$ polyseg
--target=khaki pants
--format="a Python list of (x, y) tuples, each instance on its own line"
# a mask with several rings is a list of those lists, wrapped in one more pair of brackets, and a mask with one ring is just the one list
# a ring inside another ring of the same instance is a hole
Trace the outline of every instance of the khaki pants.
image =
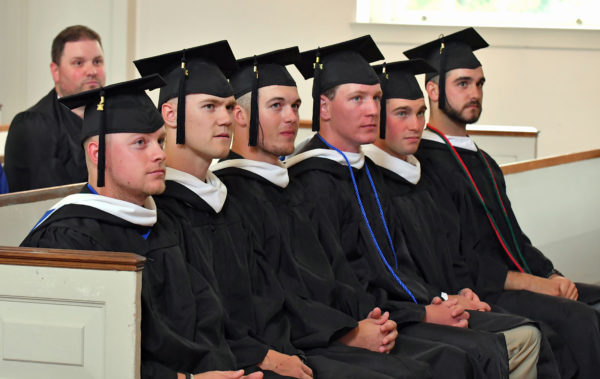
[(539, 356), (539, 352), (541, 341), (541, 333), (536, 327), (529, 325), (525, 325), (502, 332), (505, 337), (508, 352), (510, 377), (512, 379), (533, 379), (537, 378), (537, 364)]

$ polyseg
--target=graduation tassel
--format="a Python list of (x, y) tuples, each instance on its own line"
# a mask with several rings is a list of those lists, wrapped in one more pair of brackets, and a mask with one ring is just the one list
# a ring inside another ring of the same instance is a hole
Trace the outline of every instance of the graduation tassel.
[(383, 65), (381, 79), (382, 95), (380, 101), (381, 106), (380, 115), (380, 138), (385, 140), (386, 134), (386, 129), (387, 109), (386, 102), (387, 98), (386, 95), (387, 89), (386, 89), (389, 76), (386, 69), (386, 62), (384, 62)]
[(257, 146), (258, 134), (259, 115), (258, 104), (258, 91), (259, 81), (258, 64), (257, 59), (255, 54), (254, 59), (254, 65), (253, 69), (255, 74), (253, 80), (252, 84), (251, 95), (249, 135), (249, 146)]
[(186, 104), (186, 98), (185, 83), (187, 79), (188, 75), (188, 71), (186, 65), (185, 48), (182, 52), (181, 65), (179, 85), (178, 102), (177, 121), (177, 125), (176, 144), (185, 144), (185, 126)]
[(320, 75), (323, 67), (320, 61), (320, 48), (318, 48), (316, 55), (315, 62), (313, 65), (314, 71), (313, 88), (312, 92), (313, 102), (312, 125), (312, 131), (317, 132), (320, 130), (320, 97), (321, 93), (320, 88)]
[(439, 82), (439, 86), (438, 109), (445, 109), (446, 99), (445, 83), (446, 81), (446, 55), (445, 50), (444, 35), (440, 36), (441, 40), (440, 53), (440, 61)]
[(99, 141), (98, 157), (97, 174), (97, 187), (104, 187), (105, 183), (105, 156), (106, 146), (105, 142), (106, 124), (106, 112), (104, 108), (105, 106), (105, 94), (103, 88), (100, 92), (100, 100), (97, 106), (97, 111), (101, 112), (100, 120)]

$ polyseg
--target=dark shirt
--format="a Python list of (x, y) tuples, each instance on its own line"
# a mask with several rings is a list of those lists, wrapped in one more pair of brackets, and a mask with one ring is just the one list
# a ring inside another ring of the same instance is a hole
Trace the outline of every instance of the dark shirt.
[(10, 188), (12, 192), (83, 182), (87, 180), (87, 174), (84, 151), (80, 139), (80, 133), (82, 125), (82, 119), (67, 108), (58, 103), (56, 93), (53, 89), (35, 105), (27, 110), (16, 115), (10, 125), (5, 148), (5, 162), (4, 167)]

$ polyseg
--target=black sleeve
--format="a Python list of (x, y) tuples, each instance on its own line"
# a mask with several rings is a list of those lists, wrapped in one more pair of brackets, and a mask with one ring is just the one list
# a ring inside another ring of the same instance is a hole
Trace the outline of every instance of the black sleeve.
[[(474, 204), (474, 200), (469, 188), (462, 187), (455, 192), (454, 200), (459, 212), (462, 244), (461, 251), (468, 259), (463, 263), (471, 267), (473, 290), (482, 298), (503, 291), (509, 269), (505, 260), (500, 258), (495, 252), (498, 248), (498, 242), (495, 235), (491, 235), (489, 221), (485, 213), (479, 210), (480, 204)], [(466, 287), (471, 283), (463, 282), (461, 286)]]

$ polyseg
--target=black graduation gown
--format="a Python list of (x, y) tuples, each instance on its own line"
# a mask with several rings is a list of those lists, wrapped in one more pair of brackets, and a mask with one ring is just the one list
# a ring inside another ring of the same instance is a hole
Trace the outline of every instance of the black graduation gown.
[(55, 89), (51, 91), (32, 107), (27, 110), (16, 115), (11, 123), (5, 144), (5, 170), (11, 192), (83, 182), (87, 181), (87, 173), (83, 148), (80, 139), (80, 134), (82, 126), (82, 119), (67, 108), (58, 103)]
[[(513, 313), (544, 322), (562, 337), (571, 351), (579, 367), (579, 377), (593, 377), (600, 369), (600, 314), (584, 303), (525, 291), (504, 291), (504, 284), (508, 270), (517, 270), (500, 245), (483, 208), (477, 199), (467, 179), (445, 145), (436, 141), (422, 140), (416, 155), (422, 165), (423, 174), (429, 178), (428, 183), (438, 205), (445, 212), (458, 212), (462, 236), (461, 259), (457, 264), (463, 268), (461, 282), (471, 286), (486, 299)], [(478, 152), (455, 147), (468, 168), (497, 224), (500, 231), (511, 248), (516, 259), (521, 263), (516, 251), (513, 239), (495, 194), (495, 186), (487, 172), (486, 163)], [(488, 154), (482, 151), (489, 164), (513, 229), (516, 240), (533, 275), (547, 277), (555, 271), (552, 262), (533, 246), (518, 224), (506, 193), (506, 186), (500, 167)], [(592, 302), (598, 301), (599, 287), (577, 284), (578, 288), (582, 288), (581, 300)]]
[[(374, 295), (384, 308), (388, 304), (409, 303), (413, 300), (389, 272), (375, 247), (358, 206), (348, 167), (328, 159), (313, 157), (304, 160), (288, 168), (291, 179), (290, 189), (297, 194), (304, 193), (304, 208), (308, 212), (315, 227), (326, 225), (333, 227), (346, 258), (361, 282), (362, 287)], [(472, 327), (480, 321), (482, 330), (464, 329), (421, 323), (415, 323), (400, 328), (399, 333), (442, 342), (452, 343), (479, 358), (488, 360), (483, 366), (486, 371), (486, 377), (503, 377), (507, 375), (506, 346), (503, 335), (490, 333), (484, 330), (496, 331), (506, 326), (516, 326), (514, 320), (507, 319), (507, 324), (498, 326), (484, 320), (478, 321), (481, 315), (474, 315)], [(415, 264), (404, 239), (398, 235), (399, 228), (395, 224), (396, 220), (389, 215), (385, 215), (396, 250), (396, 259), (389, 245), (387, 238), (365, 169), (353, 169), (364, 207), (384, 257), (393, 268), (398, 261), (395, 272), (414, 295), (422, 312), (417, 321), (424, 319), (424, 307), (435, 296), (440, 296), (440, 290), (428, 284), (415, 274)], [(305, 151), (317, 148), (328, 148), (316, 137), (305, 147)], [(380, 196), (384, 209), (390, 209), (385, 200)], [(376, 166), (366, 157), (366, 164), (370, 167)], [(489, 351), (483, 352), (481, 346), (489, 347)], [(378, 175), (377, 171), (371, 170), (372, 175)]]
[[(69, 204), (60, 208), (27, 236), (20, 246), (106, 251), (134, 252), (147, 258), (142, 275), (142, 378), (176, 378), (176, 372), (197, 373), (214, 370), (230, 370), (236, 367), (235, 359), (225, 339), (224, 320), (224, 311), (216, 294), (201, 274), (186, 264), (184, 255), (178, 244), (180, 231), (175, 222), (159, 211), (157, 224), (153, 226), (147, 241), (142, 237), (149, 231), (148, 227), (136, 225), (100, 210), (83, 205)], [(85, 187), (83, 192), (89, 192)]]
[[(455, 236), (460, 235), (460, 227), (456, 213), (441, 213), (428, 189), (427, 177), (422, 177), (417, 184), (411, 183), (396, 173), (386, 168), (376, 165), (376, 184), (383, 197), (389, 200), (388, 205), (393, 208), (386, 214), (393, 214), (399, 222), (395, 224), (401, 228), (401, 233), (407, 244), (415, 265), (414, 270), (423, 280), (441, 291), (456, 293), (464, 287), (459, 284), (453, 263), (460, 254), (458, 240)], [(551, 341), (557, 358), (561, 362), (562, 372), (561, 377), (571, 377), (576, 369), (571, 355), (552, 330), (543, 325), (538, 325), (545, 334), (538, 363), (538, 376), (546, 378), (559, 376), (558, 367), (547, 338)], [(480, 330), (495, 332), (532, 322), (527, 319), (509, 314), (503, 309), (491, 304), (493, 312), (470, 312), (473, 317), (470, 321), (471, 327)]]
[[(201, 198), (183, 185), (173, 181), (167, 181), (166, 191), (155, 199), (159, 207), (181, 221), (184, 225), (188, 262), (200, 270), (207, 270), (203, 263), (208, 261), (218, 283), (220, 294), (227, 310), (235, 322), (247, 325), (254, 337), (274, 350), (287, 354), (305, 356), (309, 365), (318, 377), (327, 378), (347, 377), (402, 378), (427, 376), (427, 368), (412, 362), (403, 362), (385, 355), (345, 346), (334, 341), (356, 326), (355, 320), (340, 312), (308, 299), (301, 286), (292, 291), (285, 291), (274, 272), (266, 261), (277, 257), (266, 257), (264, 253), (256, 244), (253, 235), (246, 227), (234, 203), (228, 198), (218, 214)], [(370, 364), (375, 371), (363, 366)]]
[[(335, 245), (332, 233), (321, 228), (319, 237), (311, 226), (311, 221), (301, 208), (300, 200), (288, 191), (275, 185), (265, 178), (248, 170), (236, 167), (225, 167), (214, 171), (228, 187), (228, 196), (240, 209), (258, 237), (259, 241), (268, 257), (281, 257), (270, 262), (280, 275), (282, 282), (288, 284), (288, 290), (298, 290), (298, 287), (306, 287), (311, 298), (341, 310), (357, 320), (363, 319), (377, 305), (373, 296), (364, 291), (342, 254), (339, 246)], [(475, 376), (464, 352), (445, 344), (401, 334), (396, 341), (396, 347), (392, 353), (397, 357), (408, 357), (432, 364), (434, 377), (453, 377), (462, 378)], [(389, 303), (399, 310), (396, 314), (412, 315), (414, 311), (407, 312), (402, 310), (404, 304), (415, 305), (406, 303), (399, 304)], [(396, 320), (402, 325), (413, 324), (422, 317), (419, 313), (418, 318), (408, 321), (401, 317)], [(244, 158), (231, 151), (226, 160)], [(327, 247), (322, 246), (320, 238), (328, 243)]]

